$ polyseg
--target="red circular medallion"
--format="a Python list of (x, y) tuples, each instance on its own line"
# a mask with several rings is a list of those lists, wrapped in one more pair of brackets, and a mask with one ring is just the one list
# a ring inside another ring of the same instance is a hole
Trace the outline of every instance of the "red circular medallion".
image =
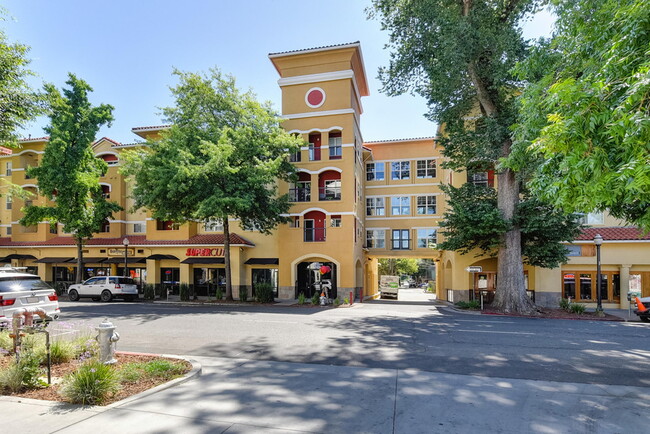
[(309, 105), (313, 107), (317, 107), (321, 105), (324, 101), (325, 96), (322, 90), (320, 89), (312, 89), (307, 92), (306, 100), (308, 104)]

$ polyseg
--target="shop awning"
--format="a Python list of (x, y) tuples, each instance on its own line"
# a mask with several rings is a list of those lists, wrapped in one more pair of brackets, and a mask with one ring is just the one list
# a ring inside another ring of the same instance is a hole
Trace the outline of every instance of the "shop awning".
[[(110, 258), (109, 258), (102, 263), (106, 264), (122, 264), (126, 261), (124, 257), (112, 257)], [(127, 264), (142, 263), (146, 263), (146, 258), (140, 257), (127, 257)]]
[[(107, 260), (107, 258), (105, 257), (85, 257), (85, 255), (82, 259), (84, 264), (95, 263), (101, 263)], [(71, 258), (69, 262), (72, 263), (76, 264), (77, 262), (77, 258)]]
[(36, 259), (36, 257), (32, 255), (22, 254), (11, 254), (4, 258), (5, 261), (24, 259)]
[(244, 263), (247, 265), (275, 265), (279, 264), (279, 259), (277, 258), (250, 258)]
[(180, 262), (186, 264), (224, 264), (226, 260), (222, 257), (190, 257)]
[(178, 260), (178, 258), (176, 256), (167, 254), (155, 254), (147, 257), (144, 259), (151, 260), (163, 260), (165, 259)]
[(58, 264), (67, 262), (72, 260), (74, 258), (68, 257), (63, 257), (65, 258), (57, 257), (44, 257), (46, 258), (42, 258), (35, 261), (37, 263), (43, 263)]

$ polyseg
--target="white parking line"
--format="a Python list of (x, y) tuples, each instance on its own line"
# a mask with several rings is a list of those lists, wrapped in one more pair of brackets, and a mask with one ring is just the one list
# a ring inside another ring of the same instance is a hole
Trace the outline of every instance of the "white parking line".
[(508, 332), (504, 331), (482, 330), (464, 330), (460, 329), (458, 330), (453, 330), (451, 331), (466, 332), (481, 333), (502, 334), (514, 334), (529, 335), (533, 335), (536, 333), (528, 332)]

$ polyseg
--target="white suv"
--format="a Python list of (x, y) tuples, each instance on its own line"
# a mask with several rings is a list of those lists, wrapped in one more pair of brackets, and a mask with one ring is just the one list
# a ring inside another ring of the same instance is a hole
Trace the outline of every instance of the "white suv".
[(24, 268), (16, 268), (9, 266), (0, 267), (0, 327), (10, 326), (14, 312), (23, 308), (42, 308), (50, 318), (55, 319), (60, 316), (60, 310), (57, 296), (55, 291), (52, 287), (35, 275), (23, 272)]
[(116, 276), (97, 276), (91, 278), (80, 284), (72, 284), (68, 289), (68, 297), (70, 301), (76, 301), (83, 297), (89, 297), (96, 301), (110, 302), (114, 297), (121, 298), (127, 301), (131, 301), (138, 298), (138, 291), (136, 283), (132, 278)]

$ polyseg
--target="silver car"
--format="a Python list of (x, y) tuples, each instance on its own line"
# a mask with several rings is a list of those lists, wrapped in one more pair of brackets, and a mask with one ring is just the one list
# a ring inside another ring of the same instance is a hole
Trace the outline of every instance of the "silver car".
[(138, 298), (138, 289), (134, 280), (128, 277), (114, 276), (97, 276), (91, 278), (80, 284), (72, 284), (68, 289), (68, 297), (70, 301), (76, 301), (83, 297), (91, 298), (96, 301), (108, 302), (115, 298), (122, 298), (127, 301), (131, 301)]
[(58, 296), (53, 288), (37, 276), (32, 274), (24, 273), (22, 269), (8, 266), (0, 267), (0, 327), (6, 326), (10, 326), (14, 312), (24, 308), (41, 308), (49, 318), (55, 319), (60, 316), (60, 309), (58, 301)]

